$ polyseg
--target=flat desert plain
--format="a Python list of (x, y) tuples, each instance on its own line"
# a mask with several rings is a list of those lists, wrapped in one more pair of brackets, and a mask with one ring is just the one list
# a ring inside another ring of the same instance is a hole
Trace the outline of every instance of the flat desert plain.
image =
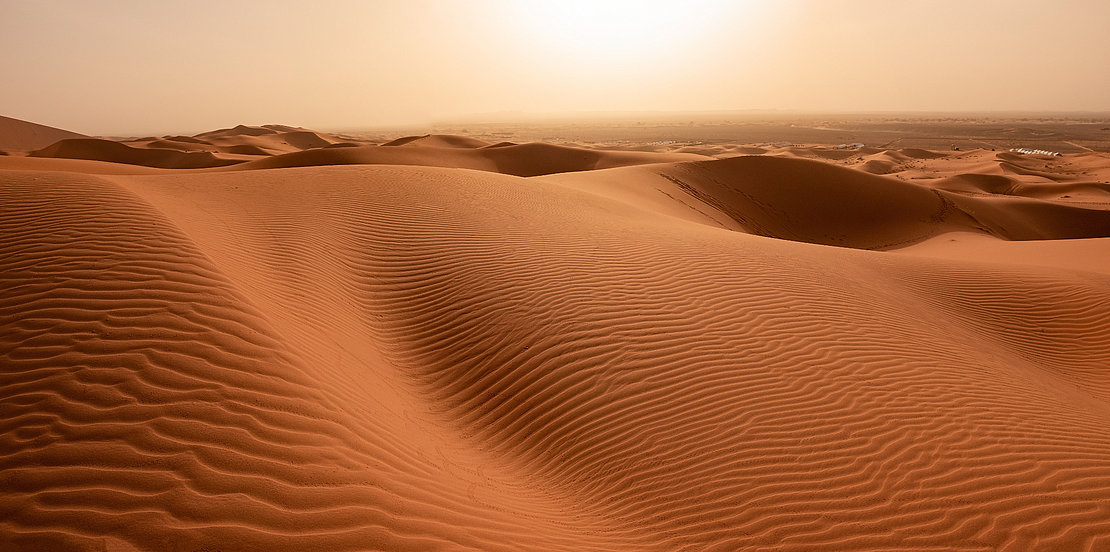
[[(409, 137), (327, 133), (280, 125), (240, 126), (194, 135), (101, 140), (5, 118), (0, 159), (0, 550), (451, 550), (1110, 551), (1110, 156), (1105, 122), (984, 121), (774, 122), (759, 127), (703, 124), (478, 128)], [(1010, 152), (1020, 146), (1062, 152), (1060, 156)]]

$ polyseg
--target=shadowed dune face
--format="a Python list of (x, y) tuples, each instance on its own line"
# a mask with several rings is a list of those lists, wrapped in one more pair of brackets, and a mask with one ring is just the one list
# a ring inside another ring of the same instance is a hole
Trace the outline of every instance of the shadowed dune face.
[[(312, 131), (279, 125), (268, 125), (261, 127), (250, 127), (241, 125), (235, 128), (213, 131), (199, 134), (195, 137), (166, 137), (162, 139), (143, 139), (131, 141), (126, 144), (132, 147), (144, 149), (176, 149), (182, 151), (205, 151), (215, 153), (256, 156), (268, 156), (327, 147), (341, 141), (338, 137)], [(131, 162), (122, 157), (117, 162)], [(168, 168), (193, 168), (181, 166)]]
[(932, 184), (938, 188), (963, 193), (1017, 196), (1044, 199), (1054, 199), (1062, 195), (1067, 197), (1076, 196), (1105, 197), (1110, 199), (1110, 184), (1098, 182), (1067, 182), (1063, 183), (1051, 182), (1030, 183), (1002, 175), (982, 174), (960, 174)]
[(661, 173), (689, 194), (718, 208), (748, 231), (756, 234), (792, 240), (869, 249), (892, 248), (970, 222), (952, 212), (946, 199), (926, 188), (813, 161), (755, 156), (677, 166)]
[(708, 159), (696, 154), (608, 151), (577, 148), (538, 143), (507, 145), (489, 149), (484, 142), (463, 146), (456, 141), (448, 141), (451, 145), (443, 145), (443, 140), (434, 140), (435, 145), (425, 145), (425, 137), (377, 146), (364, 146), (307, 150), (245, 163), (236, 169), (241, 170), (358, 164), (411, 165), (473, 169), (526, 177), (565, 172), (573, 172), (623, 166)]
[(279, 135), (284, 142), (294, 147), (302, 150), (306, 149), (321, 148), (331, 145), (331, 142), (316, 133), (309, 131), (296, 131), (283, 133)]
[[(727, 550), (904, 549), (1091, 550), (1110, 540), (1110, 274), (827, 247), (750, 235), (736, 226), (770, 223), (755, 207), (787, 220), (775, 232), (816, 233), (839, 219), (816, 208), (881, 210), (855, 230), (883, 241), (964, 223), (956, 214), (935, 218), (943, 201), (932, 189), (811, 161), (742, 158), (529, 177), (435, 167), (355, 166), (102, 177), (46, 172), (0, 171), (0, 271), (19, 283), (1, 290), (4, 434), (0, 540), (20, 549), (101, 549), (110, 542), (142, 549), (343, 550)], [(868, 203), (867, 194), (877, 187), (891, 195), (888, 204)], [(794, 176), (822, 176), (800, 190)], [(794, 194), (811, 199), (796, 211)]]
[(196, 138), (207, 139), (224, 137), (243, 136), (263, 136), (276, 134), (284, 130), (291, 131), (300, 129), (295, 129), (291, 127), (277, 128), (270, 126), (258, 126), (238, 125), (232, 128), (214, 130), (196, 135)]
[(199, 144), (209, 144), (210, 142), (204, 140), (199, 138), (187, 136), (167, 136), (164, 140), (179, 142)]
[[(230, 544), (245, 550), (423, 549), (451, 545), (474, 549), (511, 549), (524, 538), (542, 548), (567, 548), (599, 540), (589, 535), (605, 530), (585, 516), (583, 526), (567, 528), (564, 510), (543, 488), (529, 488), (501, 458), (485, 458), (427, 419), (428, 405), (406, 394), (407, 384), (366, 340), (367, 334), (327, 335), (340, 327), (307, 325), (298, 330), (285, 325), (286, 316), (317, 318), (321, 303), (285, 303), (300, 285), (317, 285), (296, 278), (314, 270), (296, 261), (280, 284), (246, 291), (224, 271), (173, 220), (123, 186), (91, 177), (66, 176), (43, 188), (34, 173), (3, 175), (3, 272), (23, 282), (0, 295), (6, 315), (0, 348), (4, 361), (2, 405), (7, 426), (2, 466), (6, 484), (0, 500), (2, 542), (17, 549), (99, 549), (108, 535), (142, 549), (191, 549)], [(276, 242), (253, 252), (262, 267), (284, 265), (290, 251)], [(358, 309), (353, 328), (372, 331), (360, 318), (373, 319), (377, 313)], [(291, 310), (272, 310), (264, 298), (276, 299)], [(360, 245), (357, 235), (354, 242), (330, 242), (341, 249)], [(360, 291), (344, 300), (366, 300)], [(325, 265), (349, 259), (338, 255)]]
[(78, 159), (105, 161), (161, 168), (203, 168), (225, 166), (235, 164), (240, 161), (217, 158), (209, 152), (193, 151), (179, 151), (174, 149), (134, 148), (118, 142), (98, 139), (65, 139), (45, 148), (29, 153), (31, 157)]
[(1059, 194), (1061, 190), (1088, 189), (1100, 193), (1104, 187), (1087, 185), (1027, 185), (1007, 190), (1005, 197), (994, 197), (1003, 190), (984, 191), (985, 183), (1012, 182), (1005, 177), (989, 175), (960, 176), (927, 184), (884, 177), (827, 163), (790, 157), (744, 156), (719, 160), (634, 167), (603, 171), (587, 179), (571, 175), (552, 175), (544, 179), (575, 188), (595, 192), (707, 225), (781, 239), (861, 249), (895, 249), (948, 232), (959, 231), (979, 232), (1010, 240), (1104, 237), (1110, 235), (1110, 212), (1104, 205), (1055, 203), (1038, 200), (1034, 196)]
[(453, 135), (430, 135), (402, 137), (381, 145), (388, 147), (405, 146), (446, 147), (473, 149), (487, 147), (493, 144), (487, 142), (469, 137)]

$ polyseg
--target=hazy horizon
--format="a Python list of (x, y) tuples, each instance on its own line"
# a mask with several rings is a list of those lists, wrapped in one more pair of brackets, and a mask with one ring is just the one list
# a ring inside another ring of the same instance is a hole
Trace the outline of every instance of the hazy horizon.
[(193, 3), (177, 5), (118, 2), (107, 4), (1, 1), (0, 44), (11, 54), (0, 61), (6, 84), (0, 88), (0, 114), (88, 134), (113, 135), (198, 131), (238, 124), (278, 123), (335, 129), (402, 127), (492, 117), (545, 117), (599, 114), (754, 111), (785, 112), (1110, 112), (1110, 38), (1101, 28), (1110, 18), (1110, 3), (1075, 0), (1057, 3), (1050, 9), (1032, 1), (906, 2), (793, 0), (773, 3), (715, 0), (686, 3), (625, 2), (337, 2), (314, 8), (290, 2)]

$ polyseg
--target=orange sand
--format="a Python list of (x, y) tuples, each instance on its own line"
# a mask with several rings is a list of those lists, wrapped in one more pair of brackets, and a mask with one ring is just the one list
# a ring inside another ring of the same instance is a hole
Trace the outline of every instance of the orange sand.
[[(1072, 154), (1053, 160), (991, 152), (849, 151), (818, 147), (760, 148), (764, 155), (715, 159), (712, 152), (617, 152), (541, 144), (493, 144), (463, 137), (423, 136), (379, 146), (277, 125), (132, 142), (128, 151), (96, 141), (70, 142), (35, 154), (83, 160), (0, 156), (0, 383), (4, 427), (0, 452), (0, 550), (1046, 550), (1110, 550), (1110, 199), (1108, 154)], [(195, 154), (234, 166), (181, 170), (204, 165)]]
[(83, 135), (69, 131), (12, 118), (0, 116), (0, 152), (23, 152), (43, 148), (63, 139), (72, 138), (84, 138)]

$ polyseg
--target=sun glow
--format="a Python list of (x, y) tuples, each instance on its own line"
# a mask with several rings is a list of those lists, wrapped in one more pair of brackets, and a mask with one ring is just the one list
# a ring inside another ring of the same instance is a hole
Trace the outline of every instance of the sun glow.
[(742, 23), (760, 3), (737, 0), (703, 0), (680, 2), (652, 0), (565, 0), (521, 2), (516, 4), (522, 31), (527, 34), (527, 39), (541, 49), (581, 60), (583, 56), (606, 61), (658, 54), (684, 48), (713, 32), (724, 30), (730, 24)]

